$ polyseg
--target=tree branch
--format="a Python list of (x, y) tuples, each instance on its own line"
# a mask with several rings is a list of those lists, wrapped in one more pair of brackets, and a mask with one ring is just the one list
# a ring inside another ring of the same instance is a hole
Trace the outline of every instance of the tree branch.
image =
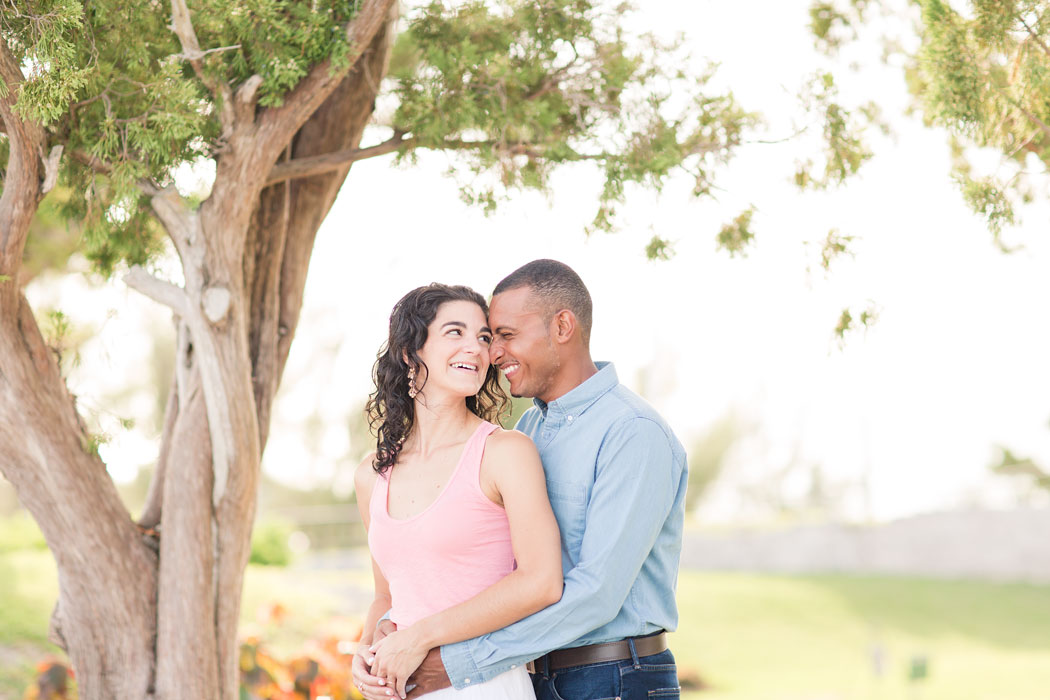
[(64, 149), (64, 145), (58, 144), (52, 148), (50, 154), (45, 157), (42, 148), (40, 154), (43, 163), (45, 171), (44, 181), (41, 187), (41, 194), (46, 194), (51, 191), (57, 182), (60, 160)]
[[(281, 106), (267, 109), (261, 116), (260, 125), (264, 138), (283, 145), (287, 142), (335, 89), (351, 68), (335, 72), (329, 60), (314, 66), (311, 70), (285, 98)], [(346, 37), (350, 45), (347, 62), (350, 67), (354, 66), (370, 44), (373, 38), (391, 18), (392, 9), (396, 7), (395, 0), (364, 0), (363, 5), (354, 19), (347, 24)]]
[(24, 119), (13, 110), (24, 79), (18, 61), (11, 52), (4, 38), (0, 35), (0, 79), (6, 86), (6, 96), (0, 99), (0, 121), (4, 124), (10, 149), (0, 202), (0, 274), (15, 277), (21, 261), (25, 238), (41, 197), (39, 155), (46, 142), (45, 132), (40, 125)]
[(266, 184), (268, 186), (290, 179), (307, 177), (332, 171), (357, 161), (387, 154), (403, 148), (412, 148), (415, 144), (415, 140), (410, 138), (406, 139), (402, 132), (395, 132), (394, 137), (372, 147), (347, 149), (317, 156), (278, 162), (271, 171)]
[(1006, 92), (990, 81), (993, 88), (997, 93), (1016, 108), (1032, 122), (1040, 128), (1045, 135), (1050, 136), (1050, 126), (1033, 113), (1028, 110), (1016, 100), (1009, 96)]
[(124, 277), (125, 284), (159, 303), (169, 307), (180, 317), (185, 317), (189, 310), (189, 300), (184, 290), (173, 284), (155, 277), (139, 265), (134, 265)]
[(112, 172), (112, 167), (95, 156), (80, 150), (70, 151), (70, 156), (73, 160), (82, 164), (101, 174), (108, 175)]
[[(475, 141), (450, 139), (437, 146), (419, 146), (416, 138), (405, 138), (403, 132), (395, 132), (395, 136), (377, 145), (361, 149), (347, 149), (317, 156), (296, 159), (277, 163), (271, 171), (266, 183), (266, 187), (290, 179), (307, 177), (332, 171), (357, 161), (380, 156), (402, 149), (415, 148), (423, 148), (431, 150), (470, 150), (482, 148), (498, 147), (508, 155), (525, 155), (531, 158), (544, 158), (543, 146), (529, 143), (506, 144), (495, 141)], [(597, 160), (607, 160), (616, 156), (608, 153), (584, 154), (574, 152), (565, 159), (572, 161)], [(705, 148), (698, 148), (692, 153), (702, 153), (720, 148), (713, 146)]]
[(234, 118), (233, 94), (229, 84), (220, 79), (206, 75), (201, 59), (208, 53), (236, 47), (224, 47), (203, 52), (200, 48), (185, 0), (172, 0), (172, 29), (177, 36), (183, 49), (183, 55), (190, 63), (199, 78), (221, 104), (220, 118), (225, 135), (233, 128)]
[(1034, 41), (1038, 44), (1047, 55), (1050, 56), (1050, 49), (1042, 40), (1034, 30), (1027, 24), (1023, 18), (1019, 18), (1021, 23)]
[(199, 241), (200, 224), (197, 213), (189, 209), (173, 186), (157, 189), (148, 183), (140, 183), (140, 187), (151, 197), (150, 202), (155, 216), (163, 226), (174, 243), (182, 261), (185, 275), (187, 288), (196, 288), (201, 281), (197, 278), (200, 274), (205, 252)]

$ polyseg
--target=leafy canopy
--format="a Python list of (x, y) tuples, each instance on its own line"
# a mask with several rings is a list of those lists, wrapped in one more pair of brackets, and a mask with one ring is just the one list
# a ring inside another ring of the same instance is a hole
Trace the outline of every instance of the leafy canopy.
[[(918, 35), (918, 51), (904, 52), (898, 43), (885, 36), (887, 53), (905, 54), (907, 82), (927, 123), (947, 128), (952, 138), (953, 175), (967, 204), (985, 220), (997, 243), (1005, 249), (1001, 236), (1004, 228), (1016, 222), (1016, 207), (1046, 193), (1046, 169), (1050, 161), (1050, 12), (1043, 0), (972, 0), (950, 3), (943, 0), (917, 0), (904, 9), (889, 0), (842, 0), (815, 2), (811, 9), (812, 26), (818, 45), (832, 52), (873, 22), (877, 14), (913, 11)], [(992, 170), (977, 168), (975, 154), (987, 148), (1000, 152), (1000, 164)]]
[[(687, 172), (695, 181), (694, 196), (710, 196), (716, 167), (726, 164), (758, 118), (741, 107), (730, 93), (710, 90), (713, 67), (694, 74), (688, 71), (689, 60), (678, 43), (662, 43), (652, 36), (630, 36), (624, 31), (626, 3), (612, 6), (580, 0), (512, 1), (451, 3), (434, 0), (414, 14), (396, 49), (391, 71), (398, 106), (388, 125), (397, 133), (410, 134), (418, 147), (467, 151), (454, 168), (462, 183), (463, 199), (492, 211), (510, 189), (521, 188), (548, 189), (552, 170), (559, 165), (577, 161), (594, 161), (602, 171), (603, 184), (591, 231), (611, 231), (629, 186), (636, 185), (659, 191), (674, 172)], [(667, 248), (656, 240), (650, 250), (658, 258)]]
[[(81, 223), (85, 255), (106, 273), (120, 262), (142, 263), (159, 250), (160, 232), (148, 213), (139, 182), (144, 179), (166, 184), (177, 165), (216, 155), (222, 148), (215, 100), (192, 70), (171, 27), (171, 3), (154, 0), (44, 0), (32, 3), (3, 0), (0, 30), (26, 75), (17, 106), (22, 114), (46, 125), (51, 143), (65, 145), (61, 181), (73, 194), (58, 205), (62, 216)], [(256, 72), (263, 78), (259, 91), (261, 105), (276, 104), (314, 64), (330, 59), (335, 67), (348, 52), (343, 27), (355, 10), (355, 1), (292, 3), (276, 0), (207, 0), (190, 6), (204, 55), (204, 74), (235, 87)]]

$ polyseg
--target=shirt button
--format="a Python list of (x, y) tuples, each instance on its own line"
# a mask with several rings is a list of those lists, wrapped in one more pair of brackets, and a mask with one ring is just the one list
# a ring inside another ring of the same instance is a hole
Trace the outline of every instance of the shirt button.
[(464, 681), (465, 684), (469, 684), (471, 682), (470, 678), (465, 678)]
[(573, 416), (572, 415), (568, 415), (566, 420), (571, 422), (573, 420)]
[(514, 669), (516, 669), (518, 665), (514, 664), (509, 668)]

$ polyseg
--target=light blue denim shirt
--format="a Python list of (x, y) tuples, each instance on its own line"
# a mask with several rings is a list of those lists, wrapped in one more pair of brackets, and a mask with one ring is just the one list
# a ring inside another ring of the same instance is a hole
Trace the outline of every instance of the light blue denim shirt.
[(678, 619), (675, 592), (681, 548), (687, 471), (685, 451), (664, 420), (643, 400), (621, 384), (611, 363), (597, 363), (599, 372), (549, 405), (538, 400), (516, 426), (534, 440), (543, 462), (551, 504), (560, 528), (565, 582), (561, 600), (539, 612), (488, 635), (441, 647), (442, 660), (455, 689), (483, 682), (552, 650), (623, 639), (676, 628)]

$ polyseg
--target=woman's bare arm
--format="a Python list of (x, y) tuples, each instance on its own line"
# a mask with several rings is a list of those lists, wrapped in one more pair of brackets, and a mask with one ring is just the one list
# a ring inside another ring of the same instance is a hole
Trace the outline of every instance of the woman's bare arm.
[[(370, 667), (372, 654), (368, 650), (372, 643), (374, 633), (379, 620), (391, 607), (391, 598), (388, 583), (374, 559), (371, 557), (374, 581), (374, 598), (368, 609), (363, 627), (360, 641), (352, 663), (352, 673), (355, 685), (368, 699), (389, 698), (386, 680), (370, 672)], [(378, 476), (372, 467), (374, 454), (369, 454), (358, 466), (355, 472), (355, 489), (358, 507), (366, 533), (370, 525), (370, 516), (369, 507), (373, 490)]]

